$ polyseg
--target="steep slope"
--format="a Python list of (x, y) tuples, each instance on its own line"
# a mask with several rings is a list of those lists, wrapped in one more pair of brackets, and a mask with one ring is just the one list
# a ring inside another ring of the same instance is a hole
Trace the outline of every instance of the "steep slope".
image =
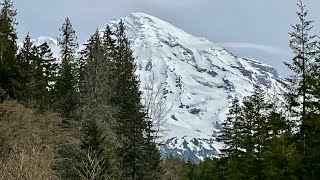
[[(265, 88), (273, 92), (279, 92), (281, 89), (281, 79), (274, 68), (254, 60), (243, 58), (239, 58), (226, 50), (203, 38), (195, 37), (168, 23), (152, 16), (142, 13), (134, 13), (122, 19), (127, 27), (127, 34), (131, 42), (136, 57), (137, 73), (140, 77), (141, 83), (141, 90), (145, 91), (144, 86), (148, 77), (154, 74), (160, 84), (164, 84), (165, 88), (165, 94), (167, 107), (172, 107), (170, 112), (166, 117), (166, 132), (162, 140), (164, 144), (161, 149), (164, 156), (171, 154), (177, 155), (183, 158), (198, 161), (206, 157), (217, 155), (222, 144), (216, 141), (217, 134), (226, 115), (230, 101), (234, 97), (242, 98), (249, 95), (253, 88), (253, 85), (259, 83)], [(115, 27), (121, 19), (115, 19), (108, 24)]]
[[(225, 49), (217, 46), (206, 39), (193, 36), (170, 24), (152, 16), (142, 13), (134, 13), (122, 19), (127, 26), (127, 33), (132, 43), (132, 47), (137, 57), (138, 74), (140, 75), (142, 88), (146, 78), (154, 73), (160, 82), (165, 84), (167, 103), (167, 107), (173, 107), (167, 117), (167, 124), (169, 130), (163, 139), (166, 144), (162, 148), (164, 154), (168, 154), (172, 153), (186, 158), (190, 158), (196, 161), (201, 160), (205, 157), (215, 155), (218, 153), (221, 146), (216, 140), (217, 133), (221, 127), (221, 123), (224, 119), (231, 99), (236, 96), (241, 99), (245, 96), (250, 95), (254, 84), (261, 84), (267, 89), (278, 91), (281, 89), (280, 83), (281, 81), (275, 69), (257, 61), (243, 58), (239, 58), (229, 52)], [(114, 25), (120, 20), (115, 20), (110, 23)]]

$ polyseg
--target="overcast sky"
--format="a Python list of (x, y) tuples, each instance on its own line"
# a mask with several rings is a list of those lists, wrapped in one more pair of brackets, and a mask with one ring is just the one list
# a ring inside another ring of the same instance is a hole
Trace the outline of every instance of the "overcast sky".
[[(171, 23), (184, 30), (196, 36), (204, 37), (215, 43), (219, 43), (221, 46), (225, 47), (238, 56), (253, 58), (272, 65), (278, 70), (281, 75), (287, 75), (289, 71), (282, 65), (283, 61), (290, 59), (292, 53), (288, 48), (289, 35), (288, 34), (291, 30), (290, 24), (294, 24), (297, 20), (295, 13), (297, 0), (112, 0), (15, 0), (15, 4), (18, 10), (18, 19), (19, 25), (18, 29), (20, 38), (24, 37), (28, 31), (33, 37), (44, 36), (57, 37), (59, 28), (67, 16), (71, 19), (77, 34), (80, 42), (86, 41), (91, 34), (98, 28), (102, 28), (108, 21), (116, 17), (122, 17), (134, 12), (143, 12), (157, 17)], [(310, 16), (308, 16), (318, 24), (315, 28), (316, 32), (320, 32), (320, 0), (305, 0)]]

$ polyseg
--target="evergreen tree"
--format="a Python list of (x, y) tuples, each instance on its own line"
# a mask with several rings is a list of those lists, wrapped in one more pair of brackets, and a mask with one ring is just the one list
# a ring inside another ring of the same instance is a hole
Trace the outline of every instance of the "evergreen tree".
[[(143, 105), (141, 103), (141, 93), (139, 90), (139, 82), (135, 74), (136, 67), (134, 61), (133, 53), (131, 49), (129, 41), (126, 36), (123, 22), (120, 22), (117, 28), (116, 33), (117, 40), (116, 44), (115, 69), (116, 77), (117, 81), (114, 88), (117, 89), (113, 103), (116, 104), (119, 110), (116, 117), (117, 121), (117, 126), (116, 133), (121, 143), (121, 147), (117, 150), (120, 163), (120, 167), (122, 171), (123, 179), (156, 179), (160, 176), (155, 176), (159, 166), (160, 166), (158, 159), (156, 146), (151, 143), (149, 138), (145, 138), (144, 134), (150, 132), (146, 120), (146, 116)], [(148, 155), (149, 155), (154, 158), (149, 159)]]
[[(114, 61), (116, 54), (116, 39), (114, 38), (115, 34), (112, 30), (110, 26), (106, 26), (106, 27), (103, 32), (103, 36), (101, 37), (102, 49), (103, 56), (105, 60), (104, 61), (105, 80), (109, 85), (108, 92), (107, 94), (109, 95), (107, 100), (109, 104), (112, 104), (112, 99), (115, 95), (115, 93), (117, 90), (115, 86), (117, 79), (115, 71), (116, 66), (115, 59)], [(114, 104), (113, 104), (113, 106), (118, 106)]]
[(232, 103), (229, 109), (229, 113), (227, 116), (226, 120), (223, 124), (223, 125), (219, 139), (223, 141), (225, 145), (223, 149), (221, 151), (223, 154), (223, 156), (227, 156), (228, 162), (228, 169), (226, 173), (226, 178), (229, 179), (241, 179), (242, 175), (241, 166), (241, 158), (244, 153), (242, 149), (241, 150), (242, 137), (243, 139), (242, 128), (243, 124), (242, 111), (240, 106), (239, 101), (236, 97), (232, 102)]
[(299, 131), (297, 135), (297, 144), (298, 149), (303, 156), (303, 160), (304, 166), (301, 175), (303, 179), (311, 179), (319, 176), (320, 171), (319, 170), (320, 166), (319, 162), (320, 158), (319, 147), (320, 143), (319, 136), (320, 131), (318, 130), (319, 124), (319, 110), (317, 106), (319, 99), (317, 96), (317, 88), (318, 84), (316, 63), (316, 36), (312, 35), (313, 21), (307, 20), (308, 11), (302, 1), (300, 0), (298, 4), (299, 11), (297, 13), (299, 21), (297, 24), (293, 25), (293, 32), (290, 33), (291, 38), (290, 43), (290, 47), (293, 51), (294, 57), (291, 64), (287, 64), (290, 69), (295, 73), (295, 76), (289, 79), (291, 90), (286, 97), (288, 101), (288, 106), (293, 110), (292, 115), (298, 122), (299, 127)]
[(118, 104), (119, 111), (117, 115), (117, 126), (116, 132), (120, 141), (122, 146), (117, 150), (120, 163), (120, 167), (123, 173), (123, 179), (143, 179), (143, 174), (145, 173), (143, 164), (144, 164), (143, 154), (144, 138), (143, 134), (147, 124), (144, 122), (145, 116), (140, 100), (140, 93), (138, 87), (138, 81), (135, 75), (135, 69), (134, 60), (125, 31), (123, 23), (121, 21), (116, 33), (117, 38), (116, 55), (115, 59), (116, 67), (117, 82), (115, 86), (117, 90), (115, 100), (115, 104)]
[(300, 156), (293, 141), (291, 122), (284, 118), (283, 114), (279, 109), (275, 102), (271, 102), (264, 99), (265, 93), (260, 87), (256, 85), (253, 94), (250, 96), (245, 98), (242, 106), (240, 106), (237, 99), (233, 101), (226, 121), (223, 125), (222, 134), (220, 138), (225, 141), (225, 147), (221, 151), (225, 153), (226, 169), (223, 176), (226, 179), (284, 179), (288, 178), (295, 179), (301, 160)]
[(37, 56), (39, 65), (36, 69), (35, 81), (36, 85), (34, 91), (41, 90), (40, 94), (36, 95), (35, 98), (38, 99), (38, 105), (40, 108), (40, 110), (47, 110), (51, 108), (52, 108), (54, 96), (54, 87), (53, 87), (56, 82), (57, 71), (58, 65), (55, 58), (53, 58), (53, 54), (50, 48), (46, 43), (43, 44), (37, 47)]
[(311, 96), (309, 100), (309, 110), (306, 116), (303, 120), (303, 123), (305, 131), (305, 159), (303, 160), (305, 164), (306, 178), (309, 179), (314, 179), (320, 176), (320, 153), (319, 149), (320, 145), (320, 106), (319, 102), (320, 98), (320, 83), (319, 85), (320, 79), (320, 36), (318, 36), (316, 44), (315, 55), (315, 61), (311, 64), (310, 79), (310, 89), (309, 89)]
[(18, 58), (22, 65), (22, 72), (24, 83), (26, 88), (22, 91), (24, 95), (24, 101), (27, 101), (28, 103), (35, 102), (33, 105), (37, 106), (40, 111), (45, 111), (52, 107), (53, 93), (53, 83), (54, 85), (56, 80), (57, 66), (58, 66), (49, 46), (45, 43), (37, 47), (33, 43), (29, 34), (26, 35), (22, 48), (19, 51)]
[(202, 163), (199, 164), (199, 175), (198, 179), (201, 180), (221, 180), (226, 179), (228, 178), (224, 176), (228, 176), (228, 170), (225, 170), (228, 165), (227, 166), (228, 160), (228, 158), (224, 157), (220, 157), (222, 158), (215, 158), (211, 159), (209, 158), (205, 159)]
[(23, 42), (22, 48), (19, 51), (18, 58), (20, 61), (22, 65), (22, 73), (25, 85), (26, 88), (24, 89), (23, 93), (24, 95), (23, 100), (29, 103), (34, 100), (33, 99), (32, 95), (33, 91), (32, 84), (32, 79), (34, 78), (33, 69), (32, 65), (36, 59), (36, 49), (34, 44), (31, 40), (29, 33), (28, 33)]
[(16, 56), (17, 52), (17, 42), (16, 44), (17, 37), (16, 28), (17, 24), (16, 19), (17, 12), (13, 4), (13, 1), (9, 0), (4, 0), (0, 5), (2, 8), (0, 12), (0, 96), (0, 100), (9, 97), (15, 99), (20, 99), (22, 96), (21, 91), (26, 87), (23, 87), (23, 82), (24, 80), (21, 74), (21, 65)]
[(232, 102), (232, 103), (229, 109), (229, 113), (227, 116), (226, 120), (223, 124), (223, 125), (219, 139), (223, 141), (225, 145), (223, 149), (220, 151), (225, 152), (226, 156), (234, 155), (239, 156), (241, 153), (240, 147), (241, 141), (239, 138), (241, 137), (241, 127), (243, 119), (242, 120), (241, 113), (241, 108), (239, 102), (239, 101), (236, 97)]
[[(16, 28), (17, 24), (16, 19), (17, 11), (13, 5), (13, 1), (9, 0), (2, 0), (4, 1), (0, 4), (2, 8), (0, 12), (0, 43), (1, 41), (0, 48), (0, 56), (4, 63), (5, 60), (9, 61), (10, 60), (14, 62), (15, 58), (15, 54), (17, 50), (16, 41), (18, 37), (17, 38)], [(7, 58), (9, 59), (4, 59)]]
[(277, 97), (276, 99), (269, 101), (268, 112), (267, 116), (268, 120), (267, 127), (268, 132), (267, 137), (265, 141), (264, 150), (261, 156), (263, 160), (263, 174), (266, 179), (297, 179), (298, 171), (300, 167), (301, 161), (301, 156), (297, 150), (294, 140), (293, 132), (292, 128), (294, 124), (289, 120), (285, 116), (286, 113), (284, 113), (281, 107), (276, 105), (280, 100)]
[(261, 155), (263, 159), (263, 171), (262, 169), (263, 174), (266, 179), (298, 179), (299, 171), (298, 171), (301, 166), (301, 156), (296, 147), (295, 143), (293, 143), (293, 138), (292, 133), (288, 131), (285, 131), (278, 135), (277, 135), (270, 139), (266, 141), (265, 149)]
[[(105, 57), (111, 59), (109, 58), (114, 58), (115, 54), (116, 39), (115, 39), (112, 37), (116, 35), (115, 34), (112, 30), (110, 26), (107, 25), (105, 29), (104, 30), (103, 34), (102, 39), (101, 38), (104, 54)], [(109, 68), (111, 71), (114, 67), (110, 65)], [(113, 61), (109, 61), (110, 64)], [(112, 74), (111, 72), (110, 74)]]
[(161, 161), (161, 156), (159, 151), (155, 142), (156, 137), (155, 135), (156, 133), (154, 129), (153, 131), (153, 122), (148, 117), (146, 120), (147, 126), (145, 130), (145, 134), (144, 155), (143, 159), (145, 159), (144, 161), (144, 165), (146, 174), (144, 178), (144, 179), (148, 179), (152, 180), (154, 179), (158, 179), (162, 176), (163, 172), (163, 170), (161, 166), (160, 167)]
[[(84, 72), (84, 78), (82, 84), (83, 90), (81, 96), (81, 113), (80, 111), (83, 127), (83, 134), (82, 139), (81, 148), (87, 151), (92, 151), (95, 156), (99, 158), (103, 163), (98, 165), (102, 166), (106, 166), (107, 161), (102, 159), (101, 155), (102, 151), (102, 145), (101, 130), (98, 125), (97, 112), (92, 108), (97, 108), (99, 97), (99, 83), (100, 85), (99, 73), (101, 73), (100, 69), (102, 53), (101, 42), (98, 30), (91, 38), (86, 46), (86, 48), (82, 53), (83, 58), (86, 60), (86, 64)], [(103, 173), (105, 172), (100, 172), (97, 177), (97, 179), (103, 179)]]
[(267, 123), (268, 123), (267, 118), (267, 105), (264, 100), (264, 93), (260, 86), (255, 85), (253, 94), (245, 99), (243, 103), (243, 107), (242, 116), (244, 120), (244, 124), (242, 127), (243, 137), (242, 144), (241, 148), (245, 150), (245, 155), (244, 153), (243, 160), (245, 169), (243, 172), (247, 177), (251, 177), (257, 179), (263, 179), (262, 174), (263, 167), (262, 166), (262, 158), (261, 156), (265, 145), (265, 141), (268, 136)]
[(314, 40), (315, 36), (310, 35), (310, 30), (311, 31), (313, 27), (312, 25), (313, 21), (307, 20), (308, 11), (302, 1), (300, 0), (298, 4), (299, 10), (297, 13), (299, 19), (299, 23), (292, 25), (293, 30), (290, 34), (291, 38), (290, 43), (290, 47), (293, 51), (294, 56), (291, 64), (286, 63), (290, 70), (291, 70), (296, 74), (288, 79), (290, 83), (289, 86), (290, 92), (286, 96), (287, 101), (289, 106), (293, 112), (293, 116), (295, 116), (299, 119), (301, 126), (300, 125), (299, 139), (302, 145), (302, 149), (304, 149), (305, 142), (304, 143), (305, 131), (304, 118), (307, 113), (309, 105), (310, 90), (310, 73), (312, 60), (315, 52), (314, 49), (316, 41)]
[(84, 72), (84, 80), (82, 83), (82, 88), (83, 88), (81, 96), (81, 116), (86, 127), (86, 122), (89, 126), (85, 128), (87, 134), (82, 142), (84, 148), (98, 149), (97, 144), (99, 143), (98, 141), (97, 119), (94, 118), (96, 115), (93, 108), (98, 108), (96, 107), (100, 105), (101, 101), (105, 100), (108, 94), (102, 94), (101, 88), (103, 88), (99, 85), (103, 83), (100, 78), (102, 78), (102, 66), (101, 66), (103, 59), (103, 54), (101, 42), (98, 30), (90, 39), (86, 45), (86, 49), (82, 51), (82, 56), (86, 59), (86, 64)]
[[(293, 51), (294, 56), (291, 64), (285, 63), (296, 75), (287, 80), (292, 84), (289, 84), (292, 91), (288, 95), (287, 93), (287, 98), (289, 102), (290, 107), (294, 108), (295, 107), (301, 107), (302, 111), (298, 112), (298, 116), (304, 116), (307, 112), (308, 100), (308, 94), (309, 94), (308, 90), (310, 86), (309, 82), (310, 78), (310, 74), (309, 74), (313, 57), (315, 53), (315, 47), (316, 43), (314, 35), (309, 35), (313, 27), (312, 25), (313, 21), (307, 20), (308, 11), (307, 11), (305, 6), (301, 0), (299, 0), (298, 6), (299, 10), (297, 13), (299, 19), (299, 23), (292, 25), (293, 32), (289, 33), (291, 37), (290, 44), (289, 42), (290, 47)], [(299, 98), (303, 99), (300, 104)]]
[(60, 47), (60, 53), (61, 65), (58, 80), (55, 87), (56, 92), (57, 104), (57, 108), (62, 114), (65, 118), (69, 118), (73, 116), (75, 112), (78, 102), (78, 98), (77, 89), (78, 91), (79, 62), (76, 57), (76, 52), (78, 48), (77, 38), (74, 30), (70, 20), (66, 18), (64, 23), (60, 29), (59, 29), (61, 33), (58, 39), (58, 43)]
[(197, 171), (198, 169), (196, 164), (195, 164), (190, 160), (188, 161), (183, 165), (186, 167), (184, 167), (182, 179), (189, 180), (197, 180), (199, 176)]
[[(115, 157), (115, 150), (118, 143), (114, 131), (115, 122), (113, 116), (115, 112), (115, 108), (110, 106), (110, 96), (111, 82), (109, 81), (110, 73), (109, 69), (110, 67), (111, 57), (105, 54), (105, 47), (101, 39), (98, 31), (90, 38), (85, 48), (81, 53), (82, 58), (85, 63), (82, 70), (83, 74), (83, 79), (81, 82), (81, 106), (80, 113), (83, 124), (83, 128), (82, 149), (91, 151), (94, 156), (98, 158), (101, 169), (99, 176), (100, 179), (116, 179), (119, 177), (118, 166)], [(109, 47), (114, 45), (108, 44)]]

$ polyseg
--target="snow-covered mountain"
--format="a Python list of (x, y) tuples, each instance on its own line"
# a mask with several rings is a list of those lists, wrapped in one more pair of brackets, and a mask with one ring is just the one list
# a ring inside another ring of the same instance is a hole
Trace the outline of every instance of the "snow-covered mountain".
[[(204, 38), (196, 37), (164, 21), (152, 16), (142, 13), (134, 13), (126, 17), (121, 18), (127, 27), (127, 34), (131, 42), (136, 57), (137, 73), (140, 77), (141, 85), (143, 88), (147, 78), (154, 74), (158, 81), (165, 86), (165, 95), (168, 107), (172, 107), (166, 118), (166, 127), (167, 131), (162, 139), (164, 144), (161, 149), (164, 156), (171, 154), (196, 161), (202, 160), (206, 157), (217, 155), (222, 144), (216, 141), (217, 135), (228, 110), (229, 103), (235, 95), (240, 99), (251, 94), (253, 89), (253, 85), (258, 83), (268, 90), (278, 92), (281, 90), (281, 79), (278, 75), (275, 69), (270, 66), (257, 61), (245, 58), (240, 58)], [(49, 41), (52, 42), (51, 46), (56, 49), (56, 42), (50, 38), (42, 37), (35, 42)], [(120, 18), (107, 23), (113, 27), (119, 22)]]

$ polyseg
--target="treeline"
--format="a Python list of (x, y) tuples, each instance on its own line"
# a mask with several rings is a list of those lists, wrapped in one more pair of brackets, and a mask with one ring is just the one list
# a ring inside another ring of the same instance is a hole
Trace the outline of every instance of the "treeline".
[(314, 179), (319, 179), (320, 175), (320, 40), (319, 35), (313, 34), (313, 21), (308, 20), (308, 11), (301, 0), (297, 3), (299, 10), (297, 11), (298, 23), (292, 26), (293, 31), (289, 33), (291, 38), (289, 45), (293, 52), (293, 58), (291, 63), (285, 63), (294, 75), (290, 76), (285, 83), (285, 94), (268, 94), (261, 89), (258, 85), (254, 88), (253, 94), (242, 101), (234, 99), (232, 103), (228, 114), (223, 126), (219, 139), (223, 141), (225, 145), (221, 152), (220, 158), (214, 159), (208, 159), (198, 165), (191, 163), (182, 163), (181, 177), (187, 177), (184, 179), (228, 179), (232, 180), (243, 179), (302, 179), (309, 180)]
[[(39, 45), (34, 44), (29, 34), (25, 37), (22, 47), (17, 46), (17, 23), (16, 18), (17, 12), (11, 0), (3, 0), (1, 4), (0, 19), (0, 99), (3, 104), (1, 118), (3, 126), (10, 120), (7, 107), (12, 100), (27, 107), (26, 113), (30, 108), (35, 109), (37, 114), (31, 113), (35, 117), (52, 112), (59, 113), (61, 117), (61, 122), (52, 126), (56, 131), (48, 134), (49, 138), (71, 136), (67, 133), (57, 134), (62, 129), (72, 132), (73, 142), (58, 142), (46, 145), (46, 137), (38, 136), (44, 149), (51, 149), (54, 156), (50, 168), (58, 179), (160, 179), (164, 172), (161, 165), (160, 154), (155, 142), (156, 136), (152, 121), (147, 115), (146, 108), (141, 101), (141, 93), (139, 89), (139, 81), (135, 73), (135, 68), (133, 53), (126, 35), (124, 25), (121, 21), (117, 26), (112, 28), (107, 26), (103, 32), (96, 31), (84, 45), (86, 47), (79, 53), (77, 52), (79, 47), (75, 31), (70, 21), (67, 17), (61, 28), (58, 43), (60, 50), (59, 59), (54, 58), (50, 48), (46, 43)], [(14, 138), (10, 138), (4, 129), (0, 129), (7, 136), (0, 140), (0, 144), (7, 144), (0, 154), (0, 162), (4, 164), (10, 164), (19, 150), (11, 151)], [(28, 176), (28, 172), (16, 174), (2, 166), (0, 174), (11, 174), (7, 178), (28, 179), (41, 179), (41, 177)], [(28, 118), (24, 114), (20, 114), (24, 121)], [(40, 134), (48, 129), (39, 129)], [(22, 127), (15, 126), (19, 132)], [(12, 111), (13, 115), (21, 112)], [(19, 121), (15, 117), (12, 122)], [(22, 145), (14, 147), (24, 148)], [(27, 169), (31, 173), (33, 169)], [(60, 121), (55, 118), (55, 122)]]

